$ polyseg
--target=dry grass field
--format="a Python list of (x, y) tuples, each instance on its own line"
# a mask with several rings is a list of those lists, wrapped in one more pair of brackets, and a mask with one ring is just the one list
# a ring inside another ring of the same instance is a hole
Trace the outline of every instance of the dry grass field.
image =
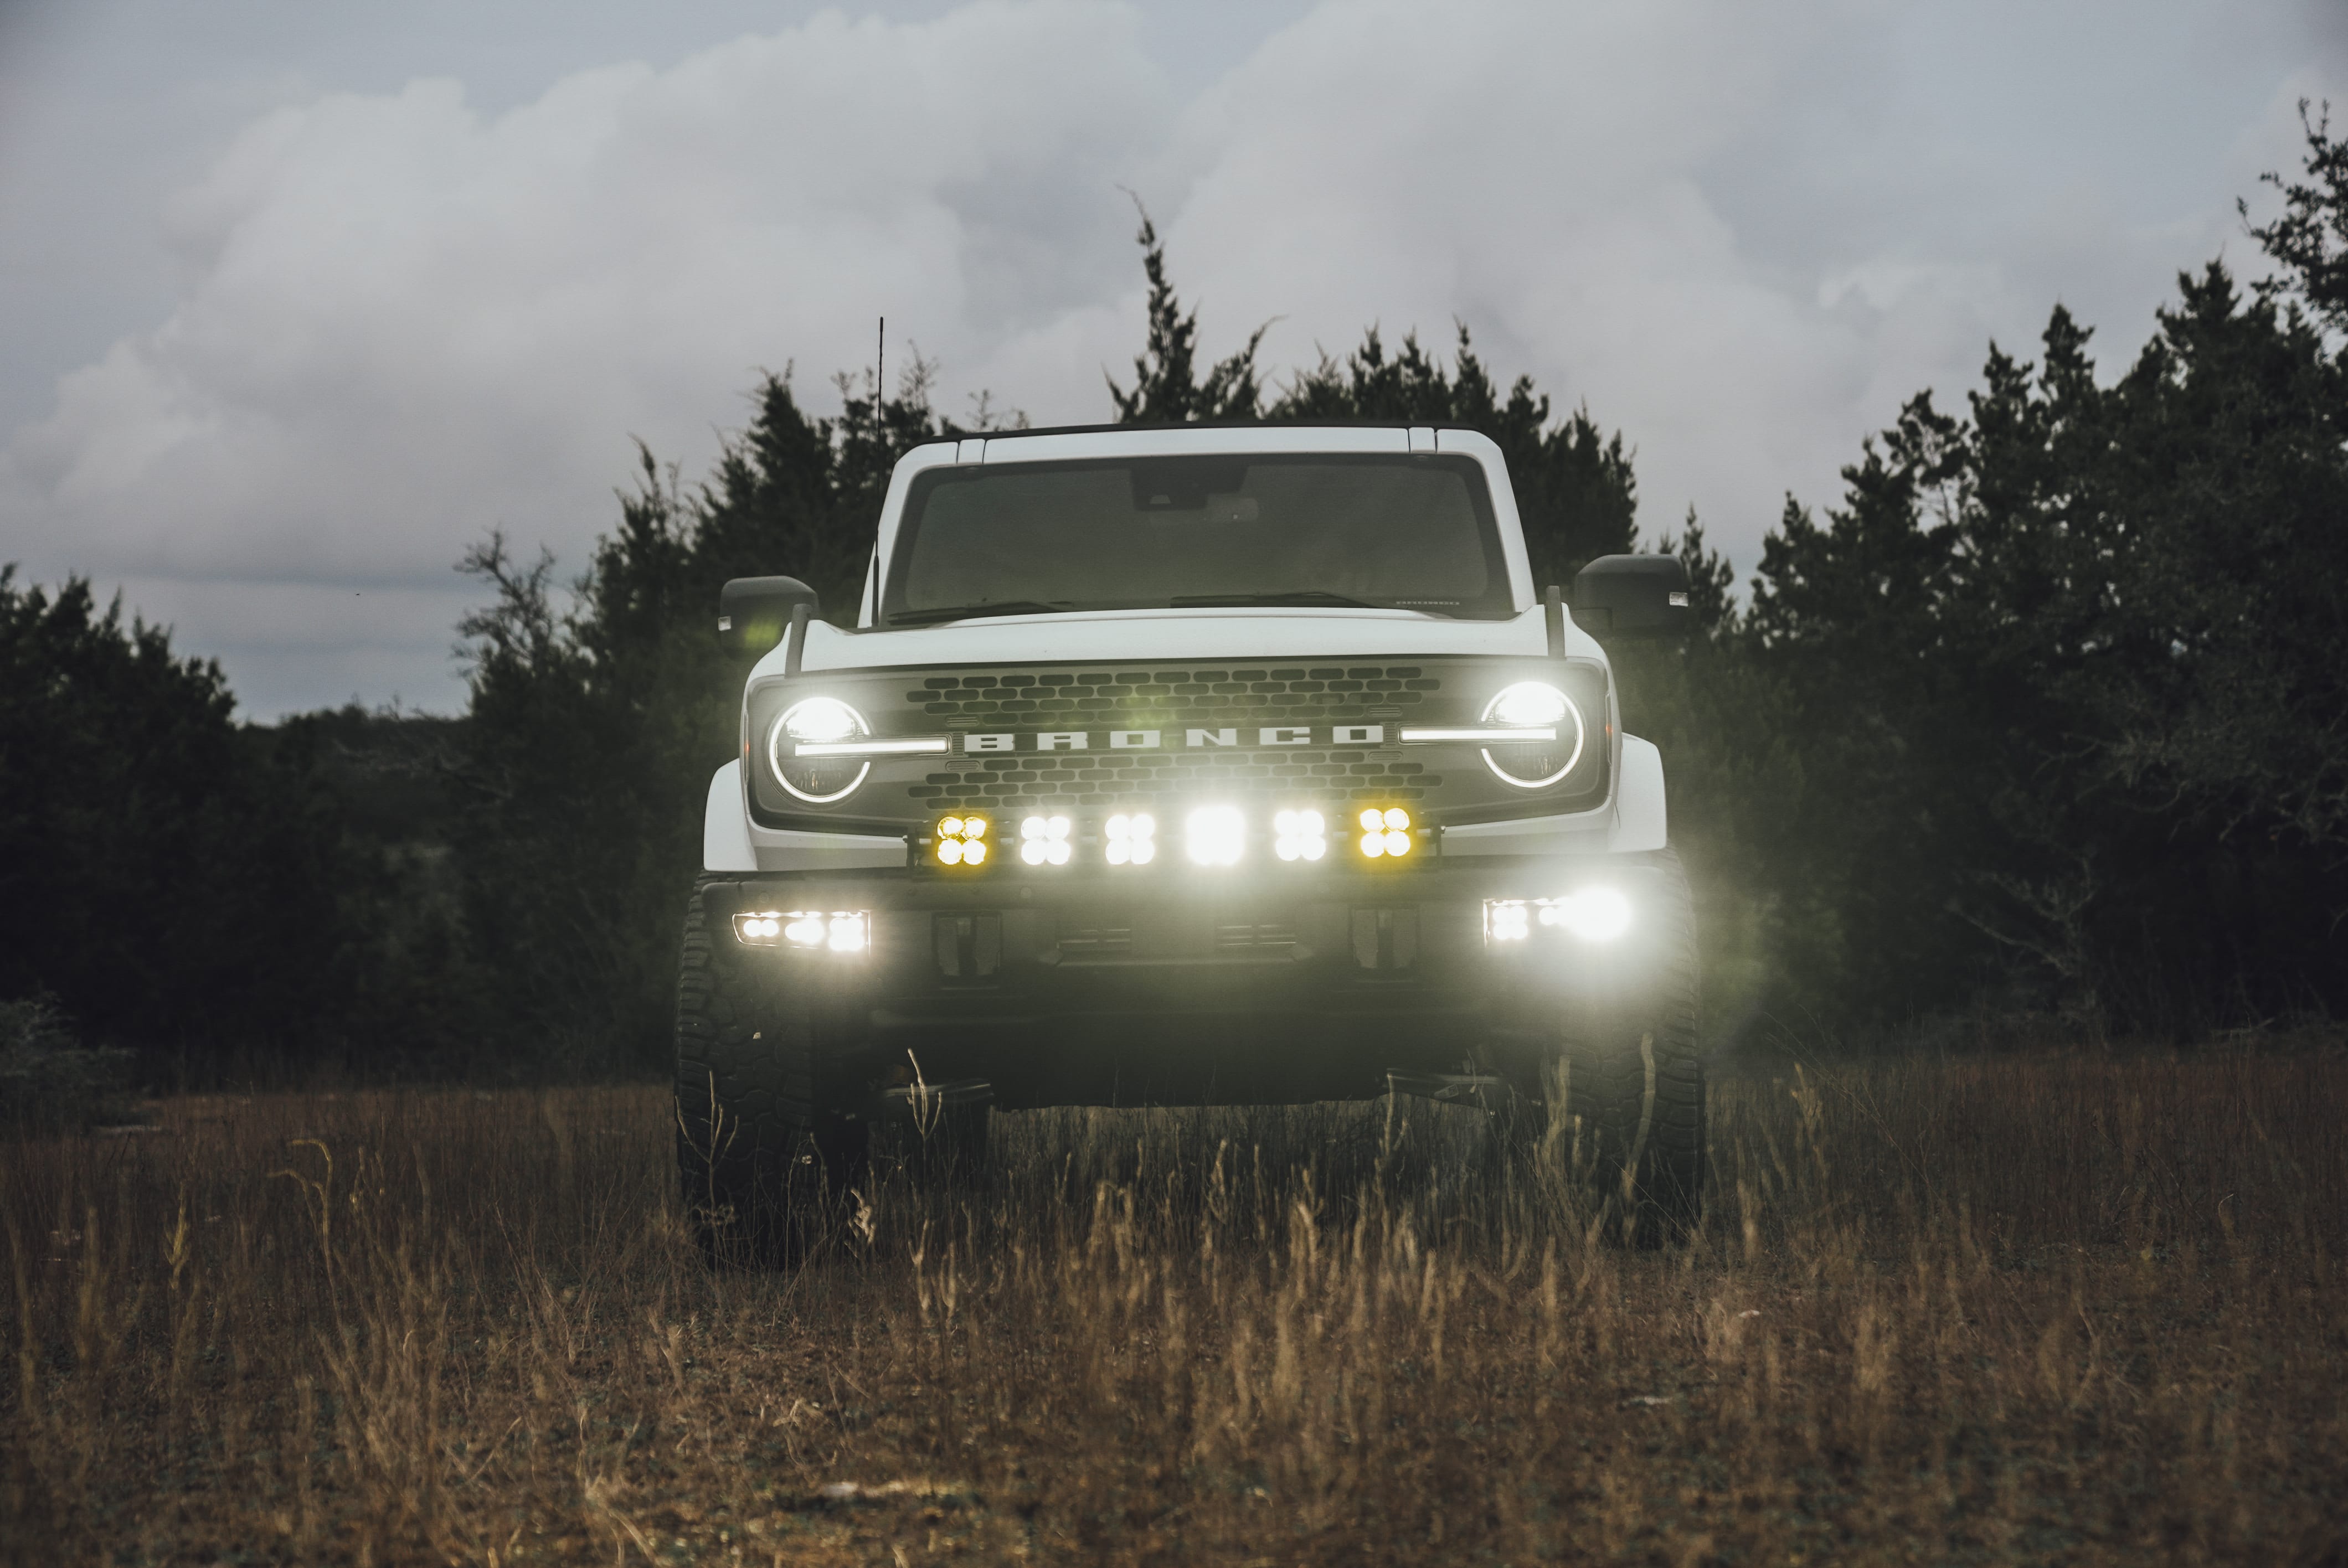
[(1999, 1058), (1728, 1080), (1713, 1091), (1715, 1184), (1703, 1235), (1673, 1251), (1610, 1245), (1557, 1170), (1489, 1162), (1475, 1113), (1414, 1103), (1275, 1112), (1029, 1113), (997, 1120), (1005, 1158), (992, 1186), (959, 1196), (881, 1179), (834, 1252), (794, 1275), (705, 1271), (678, 1213), (665, 1099), (650, 1089), (185, 1099), (156, 1106), (153, 1132), (0, 1144), (9, 1301), (0, 1317), (0, 1552), (35, 1563), (926, 1563), (948, 1559), (1197, 1563), (2348, 1563), (2348, 1059), (2308, 1053), (2165, 1059)]

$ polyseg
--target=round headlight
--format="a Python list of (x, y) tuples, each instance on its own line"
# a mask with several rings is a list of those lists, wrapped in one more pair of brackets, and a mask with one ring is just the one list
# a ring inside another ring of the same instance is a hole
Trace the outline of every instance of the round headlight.
[(830, 697), (809, 697), (789, 706), (776, 722), (769, 734), (768, 756), (775, 776), (792, 795), (809, 804), (829, 804), (848, 797), (865, 781), (872, 767), (869, 759), (853, 757), (804, 757), (797, 754), (800, 743), (835, 743), (859, 739), (870, 733), (864, 718), (849, 704)]
[(1577, 707), (1564, 692), (1544, 682), (1521, 682), (1505, 688), (1489, 702), (1481, 715), (1485, 723), (1513, 728), (1552, 728), (1556, 738), (1547, 742), (1509, 742), (1486, 747), (1482, 758), (1495, 775), (1509, 784), (1529, 789), (1547, 787), (1562, 780), (1582, 757), (1586, 739), (1584, 723)]
[(784, 732), (791, 740), (812, 743), (839, 743), (868, 733), (862, 717), (846, 703), (829, 697), (814, 697), (801, 701), (786, 711), (780, 722)]

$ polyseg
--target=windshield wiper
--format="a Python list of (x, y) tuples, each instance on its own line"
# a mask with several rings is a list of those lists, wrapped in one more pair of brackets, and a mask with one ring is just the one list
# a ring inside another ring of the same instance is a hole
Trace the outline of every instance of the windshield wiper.
[(1052, 613), (1074, 608), (1072, 601), (1040, 601), (1013, 600), (953, 607), (922, 609), (892, 611), (888, 618), (891, 624), (922, 624), (992, 616)]
[(1323, 606), (1358, 608), (1388, 608), (1335, 593), (1314, 589), (1294, 589), (1269, 592), (1179, 596), (1169, 599), (1168, 607)]

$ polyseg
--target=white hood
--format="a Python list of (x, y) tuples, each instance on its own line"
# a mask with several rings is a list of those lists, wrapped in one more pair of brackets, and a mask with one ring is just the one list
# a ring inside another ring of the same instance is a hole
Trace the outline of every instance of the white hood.
[[(809, 624), (801, 662), (804, 671), (1045, 662), (1278, 660), (1323, 657), (1392, 660), (1440, 655), (1545, 657), (1548, 651), (1545, 614), (1539, 605), (1506, 621), (1463, 620), (1407, 610), (1239, 607), (1127, 610), (983, 618), (930, 627), (849, 632), (819, 621)], [(1602, 649), (1567, 619), (1567, 653), (1603, 661)], [(761, 660), (756, 675), (782, 674), (785, 652), (779, 647)]]

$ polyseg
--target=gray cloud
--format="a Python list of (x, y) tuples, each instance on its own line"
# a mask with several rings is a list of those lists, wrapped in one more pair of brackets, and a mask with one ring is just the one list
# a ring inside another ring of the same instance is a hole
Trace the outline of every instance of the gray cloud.
[(1071, 3), (976, 5), (913, 22), (828, 15), (650, 64), (592, 66), (486, 109), (457, 79), (294, 96), (178, 184), (161, 216), (178, 280), (168, 312), (62, 379), (50, 409), (0, 446), (0, 555), (119, 582), (195, 651), (221, 653), (251, 710), (264, 713), (361, 694), (454, 705), (448, 629), (466, 598), (448, 564), (490, 526), (581, 561), (641, 436), (695, 472), (758, 368), (795, 360), (812, 398), (832, 368), (868, 364), (876, 314), (943, 362), (949, 404), (983, 386), (1050, 422), (1101, 416), (1100, 374), (1138, 347), (1141, 296), (1121, 182), (1148, 194), (1218, 351), (1272, 317), (1275, 360), (1350, 346), (1366, 321), (1444, 339), (1460, 316), (1503, 372), (1525, 370), (1635, 441), (1651, 530), (1694, 504), (1748, 566), (1786, 489), (1830, 500), (1837, 467), (1921, 385), (1962, 393), (1990, 336), (2025, 348), (2058, 297), (2099, 325), (2107, 360), (2139, 342), (2177, 268), (2244, 246), (2230, 202), (2295, 149), (2291, 101), (2337, 78), (2305, 12), (2241, 17), (2203, 3), (2062, 11), (1986, 3), (1958, 15), (1846, 0), (1761, 9), (1721, 0), (1449, 5), (1336, 0), (1253, 26), (1227, 70), (1169, 43), (1169, 15)]

